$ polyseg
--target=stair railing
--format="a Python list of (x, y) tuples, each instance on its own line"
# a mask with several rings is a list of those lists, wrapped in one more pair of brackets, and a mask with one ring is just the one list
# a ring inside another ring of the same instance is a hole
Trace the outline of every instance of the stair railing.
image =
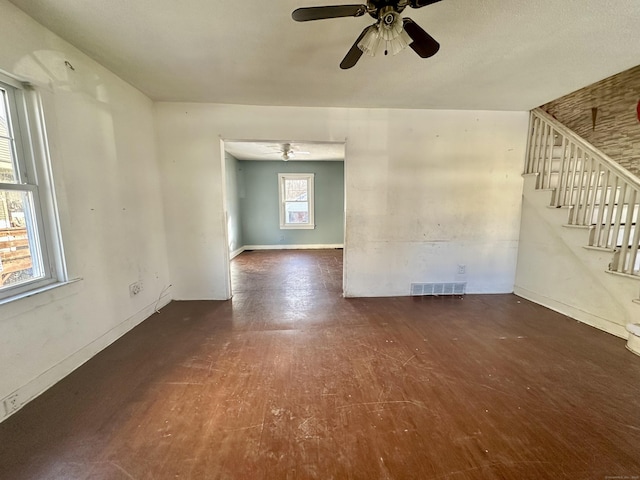
[(619, 273), (639, 276), (640, 258), (638, 252), (640, 244), (640, 228), (638, 228), (640, 211), (640, 179), (629, 172), (541, 109), (531, 111), (530, 130), (526, 160), (525, 173), (537, 174), (536, 189), (553, 189), (552, 207), (570, 207), (568, 225), (590, 228), (589, 246), (610, 250), (615, 254), (608, 270)]

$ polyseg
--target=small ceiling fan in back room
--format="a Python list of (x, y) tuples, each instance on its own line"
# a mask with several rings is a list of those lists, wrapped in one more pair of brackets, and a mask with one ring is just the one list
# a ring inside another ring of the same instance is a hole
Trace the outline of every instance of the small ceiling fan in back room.
[(381, 43), (385, 43), (385, 56), (389, 51), (394, 55), (409, 45), (421, 58), (427, 58), (436, 54), (440, 47), (439, 43), (410, 18), (401, 16), (402, 11), (408, 6), (412, 8), (419, 8), (439, 2), (441, 0), (368, 0), (366, 4), (307, 7), (299, 8), (293, 11), (292, 18), (296, 21), (302, 22), (314, 20), (347, 17), (359, 17), (367, 13), (376, 20), (374, 24), (365, 28), (357, 39), (340, 64), (341, 69), (347, 69), (353, 67), (358, 61), (363, 53), (374, 56)]

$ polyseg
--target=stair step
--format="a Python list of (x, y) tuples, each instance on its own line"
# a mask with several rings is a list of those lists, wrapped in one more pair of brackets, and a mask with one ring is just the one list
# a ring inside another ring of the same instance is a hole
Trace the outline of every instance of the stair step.
[[(621, 250), (617, 249), (614, 253), (612, 261), (609, 265), (609, 269), (617, 272), (622, 271), (621, 273), (627, 274), (626, 272), (628, 271), (630, 266), (629, 263), (633, 255), (631, 250), (627, 251), (623, 258)], [(631, 276), (636, 277), (640, 277), (640, 256), (636, 256), (634, 263), (631, 269), (633, 273)]]
[(582, 248), (595, 251), (609, 253), (614, 253), (615, 250), (613, 249), (603, 247), (599, 247), (590, 245), (587, 245)]
[(608, 270), (604, 270), (606, 271), (604, 272), (612, 275), (619, 276), (636, 280), (640, 280), (640, 275), (638, 275), (639, 272), (635, 272), (637, 273), (632, 275), (630, 274), (624, 273)]
[[(549, 149), (549, 145), (538, 144), (534, 144), (531, 148), (532, 155), (537, 155), (540, 159), (544, 156), (548, 157)], [(561, 143), (560, 144), (552, 146), (552, 156), (556, 156), (561, 157), (564, 153), (564, 149)]]
[[(625, 225), (621, 227), (615, 239), (613, 237), (614, 232), (612, 227), (607, 233), (606, 228), (600, 228), (600, 232), (594, 226), (590, 236), (589, 242), (591, 245), (598, 244), (606, 244), (608, 245), (615, 241), (616, 248), (618, 249), (622, 248), (622, 244), (626, 230)], [(637, 227), (634, 225), (629, 228), (629, 237), (627, 247), (629, 248), (633, 248), (633, 239)], [(599, 238), (596, 238), (596, 233), (599, 233)], [(605, 238), (605, 233), (608, 236)]]
[[(534, 162), (541, 165), (543, 162), (547, 163), (551, 160), (552, 164), (556, 164), (559, 165), (564, 155), (562, 151), (553, 151), (551, 157), (550, 157), (542, 152), (538, 155), (532, 155), (531, 158)], [(580, 158), (577, 159), (573, 158), (574, 159), (569, 159), (572, 163), (577, 160), (579, 166), (582, 159)]]
[[(616, 223), (606, 224), (608, 223), (604, 223), (599, 225), (602, 227), (605, 227), (609, 225), (612, 226), (616, 225), (614, 224)], [(598, 224), (594, 223), (593, 223), (590, 225), (594, 228), (598, 226)], [(621, 228), (622, 227), (626, 227), (626, 223), (620, 223)], [(635, 227), (636, 225), (635, 221), (634, 223), (631, 223), (630, 226)]]
[[(612, 209), (608, 206), (602, 206), (597, 204), (593, 206), (593, 215), (589, 218), (585, 218), (585, 223), (596, 225), (600, 211), (603, 207), (603, 220), (607, 220), (605, 216), (611, 211), (612, 214), (611, 219), (612, 220), (611, 225), (615, 224), (615, 219), (617, 218), (617, 214), (620, 213), (621, 224), (625, 224), (629, 211), (629, 204), (616, 204)], [(584, 208), (590, 209), (590, 205), (575, 205), (570, 214), (571, 216), (569, 221), (571, 222), (577, 218), (582, 218), (581, 214), (584, 212)], [(634, 204), (632, 216), (633, 219), (638, 219), (640, 207), (638, 204)], [(602, 223), (606, 226), (606, 221)]]
[(592, 226), (590, 225), (586, 225), (568, 224), (563, 224), (562, 226), (566, 228), (575, 229), (583, 229), (588, 230), (592, 228)]
[[(578, 174), (575, 177), (569, 175), (563, 183), (565, 184), (564, 188), (568, 190), (573, 189), (587, 188), (590, 189), (595, 188), (600, 189), (604, 188), (609, 189), (612, 187), (593, 186), (595, 176), (591, 178), (587, 175), (582, 176)], [(544, 185), (553, 188), (559, 188), (560, 172), (556, 171), (551, 171), (539, 175), (539, 185)]]
[[(541, 135), (540, 137), (532, 138), (532, 144), (544, 146), (549, 144), (549, 137)], [(553, 146), (561, 146), (562, 144), (563, 136), (554, 130), (552, 140)], [(545, 138), (547, 139), (545, 144)], [(531, 134), (532, 135), (533, 131)]]

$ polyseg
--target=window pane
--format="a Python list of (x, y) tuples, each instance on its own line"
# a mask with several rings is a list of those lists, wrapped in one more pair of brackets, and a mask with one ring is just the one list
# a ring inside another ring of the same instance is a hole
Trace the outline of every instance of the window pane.
[(285, 201), (307, 201), (307, 192), (308, 188), (306, 179), (285, 179)]
[(0, 137), (10, 137), (9, 130), (8, 116), (7, 109), (7, 96), (6, 91), (0, 88)]
[(281, 229), (311, 229), (315, 228), (314, 221), (313, 195), (314, 173), (292, 173), (290, 174), (278, 173), (279, 190), (279, 201), (280, 207), (279, 216)]
[(285, 205), (286, 219), (286, 223), (291, 224), (305, 224), (309, 223), (309, 204), (306, 202), (286, 202)]
[(7, 104), (7, 92), (0, 88), (0, 183), (16, 183), (17, 179), (14, 169), (13, 136), (10, 128)]
[(42, 266), (38, 260), (41, 256), (38, 241), (37, 226), (34, 220), (33, 207), (33, 196), (31, 192), (21, 191), (0, 190), (0, 290), (15, 285), (43, 277)]
[(0, 137), (0, 183), (16, 183), (16, 177), (14, 169), (14, 165), (12, 151), (12, 141), (6, 138)]

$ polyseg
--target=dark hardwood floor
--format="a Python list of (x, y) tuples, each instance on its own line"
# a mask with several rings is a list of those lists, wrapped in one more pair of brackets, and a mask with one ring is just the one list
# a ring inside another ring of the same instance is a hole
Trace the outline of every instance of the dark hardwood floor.
[(640, 358), (625, 350), (623, 341), (512, 295), (469, 295), (462, 298), (407, 298), (345, 299), (341, 297), (342, 254), (341, 250), (246, 252), (232, 261), (234, 298), (227, 302), (173, 302), (0, 425), (0, 477), (4, 479), (252, 479), (452, 479), (640, 479)]

